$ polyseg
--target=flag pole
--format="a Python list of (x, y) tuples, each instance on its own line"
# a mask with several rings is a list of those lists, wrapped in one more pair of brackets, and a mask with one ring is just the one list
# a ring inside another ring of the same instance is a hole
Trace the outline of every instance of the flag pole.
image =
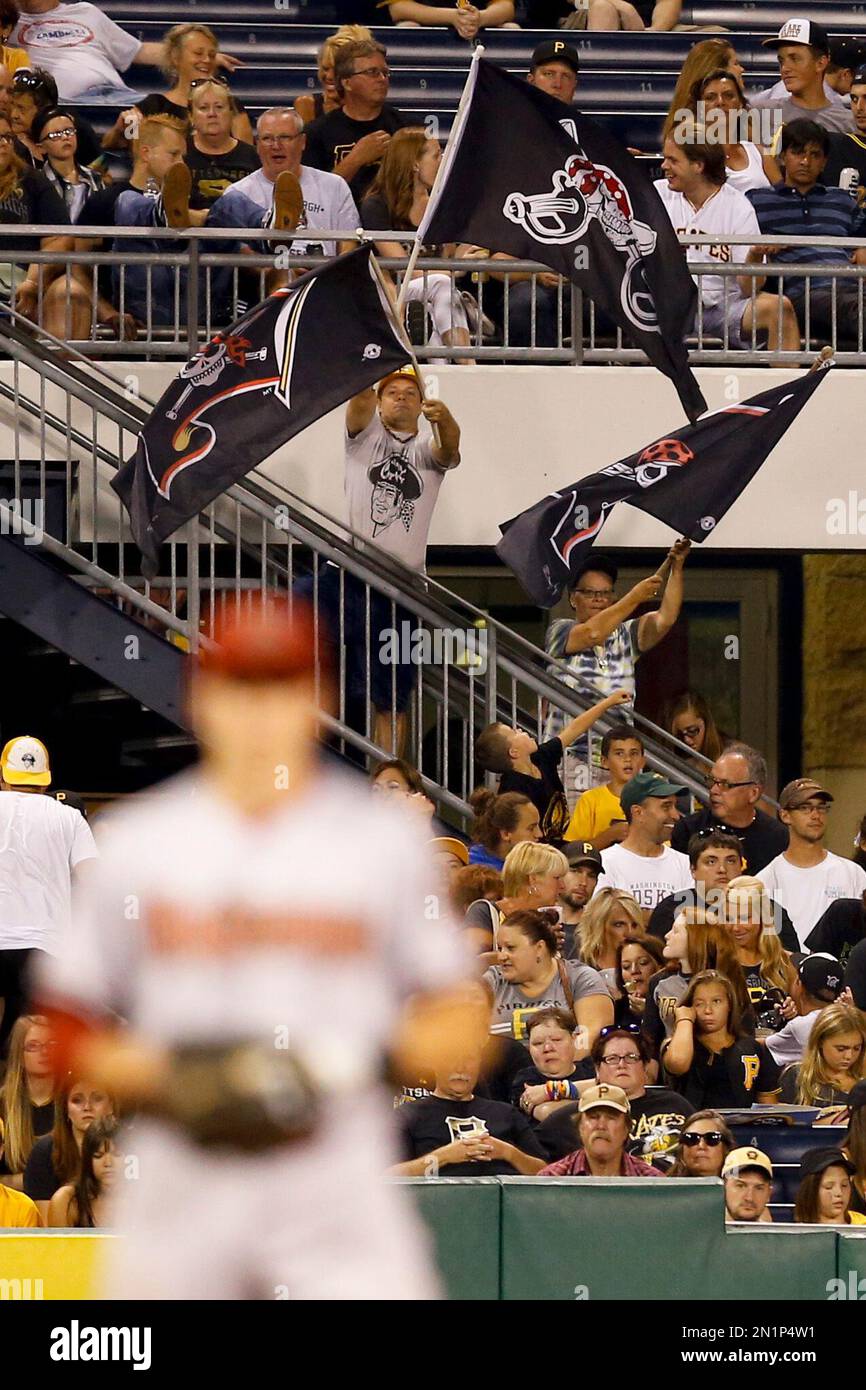
[[(409, 354), (419, 387), (422, 403), (426, 398), (426, 384), (412, 344), (403, 322), (402, 315), (395, 311), (393, 296), (394, 292), (393, 286), (386, 277), (379, 264), (375, 251), (371, 247), (370, 260), (373, 272), (385, 301), (386, 311), (403, 346)], [(432, 423), (431, 428), (437, 448), (441, 448), (441, 439), (437, 425)]]
[[(447, 169), (449, 154), (460, 133), (466, 114), (471, 93), (474, 89), (474, 79), (478, 61), (485, 51), (484, 45), (477, 45), (473, 50), (470, 68), (439, 166), (428, 199), (428, 208), (433, 201), (437, 188)], [(411, 250), (398, 296), (396, 310), (398, 316), (402, 317), (408, 287), (421, 251), (421, 237), (419, 229)]]
[(821, 350), (819, 354), (808, 370), (808, 374), (812, 374), (822, 369), (830, 364), (834, 357), (833, 349), (829, 345), (825, 345)]

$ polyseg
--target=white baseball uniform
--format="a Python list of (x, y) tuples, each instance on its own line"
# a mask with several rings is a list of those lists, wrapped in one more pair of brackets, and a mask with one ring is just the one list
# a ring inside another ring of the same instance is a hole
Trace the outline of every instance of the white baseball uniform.
[(416, 824), (356, 781), (328, 771), (274, 812), (253, 819), (216, 794), (199, 772), (179, 777), (146, 800), (100, 821), (100, 861), (76, 908), (68, 951), (46, 963), (42, 984), (61, 1007), (98, 1011), (112, 1008), (128, 1020), (132, 1030), (162, 1044), (256, 1039), (277, 1047), (283, 1039), (309, 1063), (325, 1087), (324, 1121), (312, 1139), (252, 1157), (204, 1151), (168, 1125), (138, 1122), (132, 1132), (137, 1180), (120, 1182), (116, 1225), (121, 1234), (110, 1285), (112, 1297), (205, 1298), (425, 1298), (437, 1291), (422, 1235), (400, 1188), (383, 1180), (382, 1173), (398, 1157), (389, 1132), (389, 1110), (377, 1094), (377, 1071), (403, 1002), (410, 993), (446, 987), (464, 975), (467, 964), (458, 931), (449, 917), (439, 915), (434, 866)]

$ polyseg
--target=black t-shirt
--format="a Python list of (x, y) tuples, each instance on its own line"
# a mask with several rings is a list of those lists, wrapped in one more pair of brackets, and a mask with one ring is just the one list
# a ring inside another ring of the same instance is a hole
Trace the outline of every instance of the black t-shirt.
[[(510, 1098), (511, 1104), (518, 1106), (525, 1086), (545, 1085), (551, 1078), (547, 1076), (536, 1067), (533, 1065), (523, 1068), (514, 1076)], [(574, 1065), (574, 1067), (567, 1077), (555, 1079), (573, 1082), (595, 1078), (595, 1070), (589, 1057)]]
[[(360, 210), (361, 224), (366, 230), (416, 231), (416, 227), (407, 220), (399, 218), (390, 212), (384, 198), (378, 194), (372, 193), (363, 199)], [(434, 245), (424, 244), (419, 253), (422, 257), (439, 258), (444, 255), (444, 246), (440, 244)], [(406, 246), (407, 254), (410, 248)]]
[(675, 826), (671, 838), (672, 847), (686, 853), (691, 836), (698, 831), (709, 828), (723, 830), (736, 836), (742, 844), (745, 861), (744, 874), (757, 876), (764, 867), (788, 847), (788, 832), (786, 827), (779, 821), (758, 810), (752, 824), (745, 829), (729, 827), (712, 815), (710, 810), (706, 809), (681, 819)]
[(851, 950), (846, 967), (845, 984), (851, 991), (855, 1006), (862, 1011), (866, 1011), (866, 941), (861, 941)]
[[(698, 906), (699, 902), (694, 889), (680, 891), (661, 900), (653, 910), (647, 925), (647, 930), (661, 939), (665, 937), (672, 925), (678, 909), (684, 906)], [(789, 915), (781, 905), (771, 900), (775, 919), (780, 923), (780, 942), (784, 950), (801, 954), (799, 940)]]
[[(784, 1068), (781, 1076), (779, 1104), (799, 1105), (801, 1101), (797, 1100), (797, 1090), (800, 1068), (796, 1063)], [(816, 1099), (808, 1103), (816, 1106), (846, 1105), (849, 1093), (832, 1086), (824, 1085), (818, 1087), (818, 1093)]]
[[(694, 1106), (686, 1099), (667, 1086), (647, 1088), (643, 1096), (631, 1101), (630, 1139), (627, 1146), (630, 1153), (651, 1163), (676, 1146), (683, 1123), (694, 1111)], [(578, 1107), (577, 1102), (559, 1108), (537, 1127), (536, 1136), (552, 1163), (574, 1151), (579, 1145), (576, 1126)]]
[(501, 775), (498, 791), (500, 795), (510, 792), (523, 794), (531, 800), (538, 810), (541, 824), (542, 836), (545, 840), (561, 840), (569, 820), (568, 808), (560, 772), (563, 755), (561, 739), (557, 737), (539, 745), (535, 752), (530, 755), (530, 760), (541, 774), (540, 778), (535, 778), (527, 774), (510, 770)]
[(780, 1070), (763, 1044), (745, 1036), (738, 1039), (729, 1047), (718, 1053), (712, 1053), (696, 1037), (694, 1043), (694, 1060), (688, 1072), (683, 1076), (669, 1078), (683, 1097), (691, 1102), (695, 1109), (735, 1109), (751, 1107), (758, 1093), (771, 1092), (778, 1088)]
[[(22, 172), (20, 180), (5, 198), (0, 199), (0, 223), (19, 226), (30, 225), (38, 230), (39, 225), (69, 224), (69, 215), (62, 198), (43, 175), (30, 168)], [(8, 250), (32, 251), (40, 248), (40, 237), (5, 239), (0, 233), (0, 248)]]
[(23, 1189), (25, 1194), (35, 1201), (50, 1199), (62, 1184), (53, 1164), (53, 1136), (49, 1133), (38, 1139), (33, 1147), (24, 1172)]
[[(402, 1133), (403, 1162), (425, 1156), (435, 1149), (472, 1134), (487, 1134), (511, 1144), (525, 1153), (537, 1158), (544, 1158), (545, 1154), (535, 1137), (527, 1118), (512, 1105), (484, 1100), (476, 1096), (467, 1101), (453, 1101), (431, 1096), (426, 1099), (406, 1103), (397, 1111)], [(442, 1170), (443, 1177), (512, 1175), (517, 1171), (512, 1164), (502, 1160), (480, 1160), (446, 1165)]]
[[(110, 226), (115, 224), (115, 205), (121, 194), (134, 187), (129, 179), (120, 179), (91, 194), (84, 203), (77, 226)], [(138, 193), (144, 190), (135, 189)]]
[(260, 168), (260, 161), (254, 147), (244, 141), (237, 141), (235, 148), (226, 154), (218, 155), (206, 154), (198, 150), (190, 139), (185, 161), (192, 174), (192, 186), (190, 206), (197, 209), (208, 208), (233, 184)]
[[(46, 1135), (50, 1136), (53, 1128), (55, 1109), (53, 1100), (43, 1105), (31, 1104), (32, 1123), (34, 1135), (37, 1139)], [(5, 1153), (0, 1162), (0, 1173), (10, 1174), (11, 1170), (7, 1165)]]
[[(335, 110), (320, 117), (306, 126), (307, 141), (304, 153), (304, 164), (328, 172), (333, 172), (336, 164), (346, 157), (356, 143), (365, 136), (381, 129), (391, 134), (406, 125), (405, 119), (395, 107), (385, 103), (379, 116), (369, 121), (359, 121), (345, 115), (342, 110)], [(376, 174), (378, 164), (364, 165), (349, 183), (356, 205), (360, 205)]]
[(808, 951), (830, 954), (844, 965), (857, 944), (866, 938), (866, 906), (861, 899), (840, 899), (830, 904), (806, 938), (805, 945)]
[(859, 235), (863, 234), (862, 219), (866, 218), (866, 140), (861, 133), (833, 133), (829, 135), (830, 148), (826, 164), (821, 176), (821, 181), (824, 185), (841, 187), (850, 194), (861, 215), (861, 229)]

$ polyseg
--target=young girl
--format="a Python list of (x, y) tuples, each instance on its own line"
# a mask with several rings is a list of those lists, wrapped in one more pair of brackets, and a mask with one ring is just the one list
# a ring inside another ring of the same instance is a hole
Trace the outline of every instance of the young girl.
[(866, 1226), (866, 1217), (858, 1212), (849, 1210), (852, 1196), (852, 1180), (854, 1166), (841, 1150), (829, 1147), (806, 1151), (801, 1161), (801, 1182), (797, 1193), (794, 1219), (798, 1223)]
[(670, 1038), (674, 1030), (676, 1008), (681, 1003), (693, 976), (709, 969), (717, 969), (733, 981), (738, 1006), (748, 1025), (750, 1008), (743, 975), (738, 963), (732, 938), (713, 913), (700, 908), (684, 908), (678, 913), (665, 937), (663, 952), (667, 965), (665, 970), (654, 976), (649, 985), (643, 1021), (645, 1035), (656, 1057), (664, 1040)]
[(697, 1109), (724, 1109), (750, 1107), (755, 1103), (772, 1105), (776, 1099), (778, 1069), (764, 1046), (743, 1032), (741, 1011), (733, 982), (718, 970), (707, 970), (694, 975), (680, 1006), (676, 1009), (673, 1035), (662, 1049), (662, 1062), (673, 1084)]
[(54, 1194), (49, 1205), (48, 1223), (50, 1227), (98, 1228), (106, 1225), (106, 1204), (119, 1172), (119, 1154), (116, 1141), (119, 1126), (112, 1116), (91, 1124), (83, 1139), (80, 1172), (76, 1181), (63, 1186)]
[(78, 1173), (84, 1136), (92, 1123), (115, 1114), (115, 1102), (105, 1091), (90, 1081), (68, 1076), (61, 1084), (55, 1103), (53, 1132), (36, 1140), (28, 1160), (23, 1179), (23, 1191), (35, 1202), (44, 1222), (47, 1218), (50, 1199), (59, 1187), (74, 1182)]
[(866, 1017), (855, 1008), (839, 1003), (830, 1005), (821, 1011), (814, 1025), (800, 1063), (786, 1068), (781, 1077), (780, 1102), (786, 1104), (828, 1106), (845, 1105), (852, 1088), (866, 1077)]

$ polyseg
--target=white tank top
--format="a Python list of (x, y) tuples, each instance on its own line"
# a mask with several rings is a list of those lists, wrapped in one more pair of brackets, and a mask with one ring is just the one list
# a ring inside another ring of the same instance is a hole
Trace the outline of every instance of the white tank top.
[(727, 181), (729, 186), (744, 194), (751, 189), (769, 187), (770, 183), (764, 171), (763, 167), (761, 151), (754, 142), (742, 142), (742, 147), (747, 153), (748, 163), (744, 169), (738, 170), (727, 169)]

